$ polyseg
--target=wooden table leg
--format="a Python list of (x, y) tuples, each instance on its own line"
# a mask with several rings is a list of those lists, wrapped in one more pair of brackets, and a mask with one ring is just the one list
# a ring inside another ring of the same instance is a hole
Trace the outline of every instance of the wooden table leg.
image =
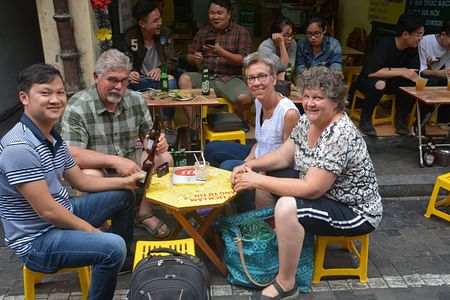
[[(226, 267), (224, 263), (215, 253), (200, 234), (189, 222), (182, 213), (174, 211), (172, 213), (175, 218), (181, 225), (185, 230), (194, 240), (220, 272), (225, 276), (227, 275), (227, 271)], [(204, 223), (200, 226), (199, 230), (203, 229), (201, 232), (203, 232), (207, 229), (204, 229), (206, 225), (208, 226), (214, 220), (211, 216), (217, 216), (221, 208), (214, 208), (210, 214), (214, 214), (207, 217)]]

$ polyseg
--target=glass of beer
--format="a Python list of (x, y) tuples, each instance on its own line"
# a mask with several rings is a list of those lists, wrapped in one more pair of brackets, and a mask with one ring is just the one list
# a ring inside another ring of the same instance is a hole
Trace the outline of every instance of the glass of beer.
[(416, 83), (416, 90), (419, 91), (424, 91), (428, 80), (429, 79), (425, 78), (419, 76), (418, 78), (417, 76)]

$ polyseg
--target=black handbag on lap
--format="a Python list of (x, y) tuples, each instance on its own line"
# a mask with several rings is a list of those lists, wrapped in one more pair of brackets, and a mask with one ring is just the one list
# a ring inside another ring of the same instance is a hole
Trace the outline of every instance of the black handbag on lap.
[[(158, 300), (210, 300), (209, 290), (210, 286), (208, 270), (200, 258), (187, 254), (183, 254), (168, 248), (157, 248), (150, 251), (148, 256), (141, 260), (137, 265), (132, 275), (128, 299), (133, 300), (147, 299)], [(168, 253), (171, 255), (165, 256), (153, 256), (152, 253)]]
[(207, 117), (207, 121), (208, 127), (212, 130), (217, 132), (230, 131), (238, 130), (242, 129), (242, 121), (236, 114), (227, 112), (215, 112), (213, 113), (208, 113)]

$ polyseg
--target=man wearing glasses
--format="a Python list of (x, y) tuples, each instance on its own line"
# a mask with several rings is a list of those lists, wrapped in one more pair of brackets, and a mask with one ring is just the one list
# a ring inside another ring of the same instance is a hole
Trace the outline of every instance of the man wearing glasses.
[(359, 128), (364, 134), (371, 136), (376, 136), (376, 132), (372, 123), (372, 115), (383, 94), (387, 94), (392, 93), (396, 94), (396, 99), (398, 111), (396, 129), (396, 133), (400, 135), (409, 135), (409, 130), (407, 123), (407, 117), (414, 103), (413, 99), (404, 94), (399, 91), (398, 87), (403, 86), (411, 86), (415, 84), (416, 77), (418, 76), (419, 62), (418, 45), (423, 36), (425, 20), (422, 16), (411, 12), (407, 12), (399, 17), (397, 24), (397, 36), (393, 37), (387, 37), (382, 40), (369, 52), (368, 59), (359, 76), (357, 81), (356, 88), (365, 94), (365, 100), (363, 103)]
[[(69, 148), (72, 155), (79, 166), (86, 174), (101, 176), (127, 176), (141, 170), (142, 154), (142, 146), (145, 142), (146, 135), (152, 127), (153, 123), (145, 101), (139, 93), (127, 89), (129, 74), (131, 67), (129, 58), (120, 51), (113, 49), (102, 53), (97, 62), (94, 74), (95, 85), (83, 90), (72, 96), (62, 119), (63, 136)], [(167, 236), (169, 231), (166, 225), (152, 213), (152, 204), (144, 199), (140, 205), (136, 220), (136, 225), (144, 228), (155, 237), (160, 238)], [(162, 133), (158, 143), (155, 161), (156, 167), (165, 162), (172, 163), (172, 158), (167, 151), (168, 147), (164, 134)], [(122, 268), (126, 271), (130, 271), (132, 266), (132, 257), (128, 257), (126, 263), (129, 268)], [(129, 220), (132, 224), (134, 220)]]

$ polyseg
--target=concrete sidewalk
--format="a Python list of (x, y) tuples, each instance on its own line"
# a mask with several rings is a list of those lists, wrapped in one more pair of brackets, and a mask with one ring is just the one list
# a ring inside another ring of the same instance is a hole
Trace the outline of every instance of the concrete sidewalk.
[[(301, 295), (300, 299), (406, 299), (450, 299), (450, 224), (435, 217), (427, 219), (423, 216), (436, 176), (450, 171), (450, 167), (419, 168), (417, 142), (414, 137), (392, 137), (367, 140), (372, 159), (374, 161), (384, 205), (384, 216), (380, 227), (370, 235), (369, 272), (369, 284), (361, 284), (356, 279), (334, 279), (324, 280), (309, 293)], [(0, 299), (23, 299), (23, 289), (21, 264), (12, 252), (3, 245), (3, 230), (1, 230), (0, 253)], [(37, 288), (38, 299), (80, 299), (78, 281), (73, 273), (55, 276), (47, 276)], [(253, 291), (228, 285), (226, 279), (206, 260), (212, 281), (211, 293), (214, 299), (248, 299)], [(331, 266), (353, 265), (354, 260), (349, 254), (339, 249), (332, 249), (327, 256), (326, 265)], [(116, 299), (126, 299), (131, 274), (119, 276), (116, 292)], [(135, 229), (135, 239), (150, 239), (142, 229)], [(173, 224), (173, 218), (165, 216), (166, 221)]]

